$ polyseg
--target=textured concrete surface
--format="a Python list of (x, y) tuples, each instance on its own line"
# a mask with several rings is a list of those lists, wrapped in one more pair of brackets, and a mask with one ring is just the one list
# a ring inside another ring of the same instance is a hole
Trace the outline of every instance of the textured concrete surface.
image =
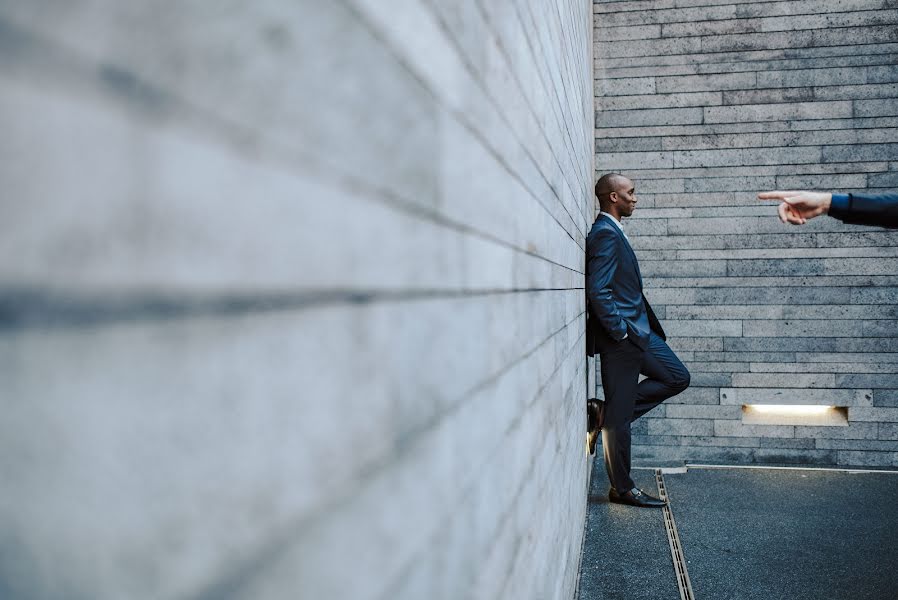
[[(772, 206), (757, 202), (756, 192), (772, 189), (829, 189), (851, 191), (894, 189), (898, 183), (898, 10), (893, 3), (877, 0), (756, 2), (707, 0), (640, 2), (595, 0), (596, 170), (621, 170), (637, 182), (638, 209), (624, 224), (640, 259), (648, 297), (692, 375), (692, 390), (669, 401), (668, 411), (654, 411), (636, 427), (636, 455), (649, 461), (798, 462), (822, 464), (898, 466), (895, 401), (898, 384), (898, 312), (898, 232), (848, 225), (825, 216), (799, 228), (781, 225)], [(848, 427), (756, 426), (742, 423), (738, 405), (757, 403), (837, 405), (848, 408)]]
[[(893, 500), (898, 490), (898, 473), (855, 473), (802, 470), (689, 469), (686, 473), (663, 474), (695, 598), (745, 600), (778, 598), (846, 600), (850, 599), (881, 600), (893, 598), (898, 579), (893, 566), (898, 560), (898, 545), (893, 534), (898, 511)], [(607, 480), (600, 460), (594, 467), (579, 593), (580, 600), (642, 598), (656, 600), (680, 598), (661, 511), (612, 505), (607, 502)], [(657, 492), (654, 470), (634, 470), (634, 481), (646, 491)]]
[(785, 470), (690, 470), (685, 474), (664, 475), (696, 598), (727, 598), (751, 600), (771, 598), (884, 600), (894, 597), (898, 579), (894, 566), (898, 560), (898, 544), (893, 533), (898, 511), (894, 499), (898, 491), (898, 474), (883, 474)]
[(587, 393), (584, 354), (583, 238), (592, 219), (593, 127), (591, 3), (401, 1), (150, 3), (133, 5), (107, 0), (0, 2), (0, 295), (0, 595), (5, 599), (227, 599), (570, 598), (575, 587), (585, 513), (587, 469), (582, 446)]
[[(662, 510), (642, 509), (609, 503), (607, 497), (609, 485), (600, 454), (594, 463), (589, 498), (589, 507), (586, 524), (586, 538), (581, 568), (579, 595), (580, 600), (656, 600), (679, 597), (671, 563), (669, 547), (665, 531)], [(657, 488), (653, 470), (633, 470), (634, 483), (648, 493), (657, 496)]]

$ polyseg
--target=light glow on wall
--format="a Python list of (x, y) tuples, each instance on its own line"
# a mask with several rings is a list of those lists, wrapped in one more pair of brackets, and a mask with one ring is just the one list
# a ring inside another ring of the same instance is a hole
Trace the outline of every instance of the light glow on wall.
[(789, 405), (770, 404), (766, 405), (748, 405), (749, 409), (765, 414), (778, 414), (791, 416), (818, 415), (824, 414), (837, 408), (833, 406), (805, 405)]
[(753, 404), (755, 405), (742, 405), (742, 420), (743, 424), (766, 425), (819, 426), (848, 426), (848, 415), (846, 407), (811, 405)]

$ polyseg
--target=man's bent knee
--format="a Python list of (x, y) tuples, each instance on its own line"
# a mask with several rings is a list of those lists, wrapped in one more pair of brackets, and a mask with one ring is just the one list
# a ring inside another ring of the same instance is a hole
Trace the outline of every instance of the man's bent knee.
[(683, 391), (689, 387), (691, 380), (691, 376), (688, 370), (687, 371), (684, 366), (682, 372), (677, 372), (672, 381), (668, 384), (672, 391), (677, 394)]

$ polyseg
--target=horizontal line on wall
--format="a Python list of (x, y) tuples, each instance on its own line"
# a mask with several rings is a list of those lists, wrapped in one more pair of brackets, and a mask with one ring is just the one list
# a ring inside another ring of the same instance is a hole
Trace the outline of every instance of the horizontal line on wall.
[[(39, 64), (49, 75), (78, 79), (79, 91), (113, 98), (123, 110), (137, 112), (150, 118), (180, 119), (186, 124), (198, 126), (204, 138), (213, 140), (235, 154), (245, 153), (249, 147), (262, 164), (273, 165), (292, 175), (302, 174), (356, 192), (361, 190), (368, 194), (368, 200), (401, 212), (431, 221), (541, 259), (566, 269), (571, 268), (516, 246), (485, 232), (452, 220), (403, 196), (327, 164), (297, 147), (287, 147), (281, 142), (259, 137), (240, 123), (217, 115), (206, 107), (195, 105), (135, 73), (117, 65), (104, 66), (105, 78), (98, 79), (90, 62), (72, 51), (18, 27), (0, 18), (0, 34), (27, 39), (29, 45), (40, 48), (43, 56), (54, 57)], [(524, 178), (492, 150), (491, 146), (483, 145), (486, 151), (496, 157), (497, 165), (515, 179), (528, 194), (575, 244), (582, 247), (545, 203), (545, 198), (539, 197), (525, 185)], [(553, 199), (571, 220), (574, 231), (581, 227), (556, 195)], [(484, 145), (484, 135), (459, 119), (459, 125), (467, 129)], [(457, 117), (450, 108), (438, 103), (441, 109)], [(20, 81), (30, 82), (27, 78)]]
[[(526, 181), (490, 143), (489, 137), (469, 123), (462, 113), (445, 103), (432, 86), (405, 57), (402, 52), (376, 24), (365, 18), (364, 14), (350, 3), (346, 3), (347, 7), (383, 46), (393, 54), (399, 64), (425, 89), (432, 95), (436, 104), (440, 105), (460, 123), (467, 128), (509, 173), (513, 177), (542, 205), (542, 200), (529, 188)], [(568, 216), (576, 229), (579, 221), (569, 210), (543, 170), (543, 166), (532, 153), (525, 141), (518, 138), (517, 130), (510, 121), (484, 80), (484, 76), (474, 64), (457, 36), (440, 12), (433, 7), (429, 7), (429, 11), (452, 45), (458, 58), (473, 80), (479, 84), (483, 96), (496, 108), (496, 112), (506, 124), (526, 156), (531, 160), (533, 166), (555, 195), (557, 203)], [(562, 170), (562, 177), (572, 193), (576, 192), (557, 156), (537, 114), (530, 103), (530, 99), (525, 97), (525, 101), (541, 132), (556, 164)], [(586, 176), (574, 160), (572, 160), (573, 173), (577, 183), (586, 183), (580, 179)], [(506, 60), (507, 72), (518, 83), (518, 76), (511, 61)], [(568, 131), (571, 148), (562, 142), (565, 150), (575, 150), (572, 139)], [(543, 205), (551, 217), (555, 218), (551, 211)]]
[[(599, 107), (595, 109), (595, 113), (634, 112), (647, 113), (651, 112), (660, 113), (666, 111), (713, 108), (717, 109), (726, 108), (765, 107), (773, 105), (786, 106), (805, 105), (810, 106), (824, 104), (858, 102), (893, 99), (892, 97), (872, 98), (858, 98), (830, 99), (784, 100), (744, 104), (706, 104), (690, 106), (671, 106), (652, 108), (642, 108), (638, 107), (609, 109)], [(667, 125), (661, 124), (653, 126), (661, 127), (693, 125), (694, 126), (710, 126), (730, 124), (740, 124), (774, 122), (783, 122), (778, 119), (772, 120), (755, 120), (741, 119), (737, 121), (721, 121)], [(850, 116), (839, 117), (829, 116), (804, 116), (797, 120), (805, 121), (850, 119)], [(898, 116), (898, 112), (880, 114), (862, 118), (876, 118)], [(724, 90), (724, 92), (752, 92), (751, 88), (750, 89)], [(610, 96), (606, 97), (596, 97), (596, 99), (607, 98), (629, 98), (626, 96)], [(764, 90), (791, 89), (796, 88), (764, 88)], [(626, 127), (626, 125), (617, 125), (615, 127)], [(606, 126), (599, 129), (607, 129)]]
[[(594, 0), (593, 5), (593, 15), (607, 14), (613, 12), (624, 13), (654, 12), (689, 9), (693, 8), (697, 9), (718, 7), (741, 6), (745, 3), (733, 2), (726, 2), (702, 4), (697, 4), (685, 6), (656, 7), (652, 8), (650, 3), (640, 3), (648, 6), (630, 9), (629, 10), (616, 8), (620, 3), (632, 4), (631, 0), (622, 0), (621, 2)], [(761, 0), (750, 4), (757, 5), (762, 5), (766, 4), (773, 5), (782, 4), (783, 0)], [(856, 12), (862, 12), (858, 10), (840, 11), (834, 10), (833, 13)], [(597, 8), (607, 6), (610, 10), (604, 11)], [(719, 20), (731, 20), (729, 19), (716, 19)], [(781, 15), (770, 15), (773, 17)]]
[(69, 293), (58, 290), (20, 289), (0, 289), (0, 333), (40, 330), (72, 329), (138, 322), (148, 322), (207, 317), (230, 317), (277, 312), (305, 310), (336, 305), (364, 305), (387, 302), (406, 302), (442, 299), (459, 299), (523, 293), (533, 293), (584, 290), (583, 288), (531, 288), (464, 290), (326, 290), (290, 293), (201, 295), (152, 293)]
[[(325, 500), (314, 505), (306, 511), (282, 524), (274, 534), (267, 537), (261, 545), (244, 549), (241, 558), (229, 565), (223, 576), (205, 584), (202, 592), (188, 597), (192, 600), (226, 599), (235, 598), (235, 590), (245, 591), (241, 588), (248, 581), (296, 547), (298, 540), (303, 540), (308, 529), (319, 526), (329, 514), (339, 511), (398, 464), (420, 450), (420, 445), (433, 442), (426, 436), (437, 429), (441, 423), (459, 412), (481, 391), (499, 380), (538, 351), (571, 325), (571, 320), (491, 375), (465, 391), (453, 402), (442, 409), (429, 421), (415, 429), (403, 432), (402, 440), (394, 431), (384, 433), (395, 438), (392, 446), (396, 449), (365, 463), (360, 463), (363, 469), (356, 468)], [(582, 332), (560, 360), (556, 360), (553, 371), (540, 381), (540, 386), (524, 408), (530, 408), (549, 389), (549, 385), (564, 367), (583, 337)], [(462, 480), (456, 487), (460, 499), (464, 500), (476, 490), (477, 479), (469, 469), (463, 475), (471, 480)], [(503, 440), (496, 438), (493, 447), (482, 453), (482, 465), (488, 463), (502, 445)], [(432, 548), (430, 539), (421, 544), (422, 548)], [(525, 482), (536, 479), (524, 477)], [(444, 521), (452, 516), (444, 514)]]
[[(727, 180), (742, 177), (814, 177), (824, 177), (870, 175), (883, 175), (893, 173), (895, 171), (852, 171), (829, 174), (807, 172), (791, 173), (763, 173), (751, 175), (674, 175), (659, 177), (653, 177), (641, 174), (639, 169), (628, 169), (627, 173), (632, 175), (638, 186), (639, 182), (650, 181), (703, 180)], [(709, 190), (707, 191), (683, 192), (638, 192), (638, 198), (668, 195), (711, 194), (742, 194), (755, 193), (751, 190)], [(671, 171), (680, 170), (708, 169), (712, 170), (733, 168), (725, 166), (701, 167), (690, 167), (672, 168)], [(753, 206), (750, 202), (746, 201), (747, 203), (739, 205), (730, 204), (715, 207), (726, 208)], [(867, 191), (880, 189), (887, 190), (893, 189), (893, 186), (876, 187), (868, 185), (863, 189)], [(703, 205), (700, 207), (696, 206), (686, 207), (665, 207), (663, 208), (716, 208), (712, 205)], [(795, 164), (790, 166), (800, 167), (806, 164)]]
[[(747, 125), (780, 125), (786, 129), (756, 129), (745, 131), (736, 131), (724, 133), (716, 133), (712, 131), (705, 133), (699, 133), (693, 135), (730, 135), (746, 133), (772, 133), (812, 131), (822, 131), (817, 129), (792, 129), (787, 126), (795, 121), (793, 120), (776, 119), (769, 121), (752, 121)], [(835, 122), (848, 121), (858, 124), (857, 128), (853, 126), (849, 129), (881, 129), (882, 126), (874, 124), (868, 126), (867, 123), (882, 119), (896, 120), (896, 115), (887, 115), (883, 116), (863, 117), (830, 117), (824, 120)], [(677, 128), (712, 129), (716, 127), (727, 127), (744, 124), (740, 122), (735, 123), (685, 123), (669, 125), (642, 125), (644, 129)], [(618, 131), (618, 127), (594, 127), (592, 132), (605, 131), (611, 133)], [(629, 137), (677, 137), (677, 134), (655, 134), (644, 136), (626, 136)], [(856, 98), (852, 100), (818, 100), (818, 102), (851, 102), (861, 100)], [(777, 104), (796, 104), (793, 102), (780, 102)], [(705, 108), (703, 107), (685, 106), (681, 108)]]
[[(795, 51), (807, 49), (835, 48), (872, 46), (893, 43), (895, 42), (874, 41), (867, 43), (853, 43), (849, 45), (840, 44), (834, 45), (792, 46), (759, 49), (753, 48), (738, 50), (717, 51), (669, 52), (664, 55), (671, 57), (688, 56), (708, 62), (714, 62), (706, 60), (716, 55), (783, 50), (784, 51)], [(629, 56), (607, 56), (594, 51), (594, 60), (623, 60), (655, 57), (658, 54), (649, 54)], [(866, 27), (842, 27), (822, 29), (819, 31), (826, 31), (845, 30), (844, 35), (849, 38), (854, 30), (864, 30)], [(681, 39), (695, 39), (702, 40), (733, 36), (706, 35)], [(821, 56), (807, 58), (827, 58)], [(789, 33), (787, 32), (768, 32), (772, 33)], [(736, 35), (752, 35), (750, 34), (732, 34)], [(647, 65), (636, 65), (642, 67)], [(602, 42), (594, 42), (598, 44)]]
[[(823, 26), (777, 30), (749, 31), (733, 31), (695, 35), (680, 35), (664, 36), (664, 27), (674, 25), (692, 25), (696, 21), (680, 21), (648, 22), (636, 24), (595, 25), (595, 19), (593, 29), (595, 38), (602, 30), (635, 29), (646, 27), (661, 27), (660, 36), (619, 39), (609, 41), (630, 42), (652, 40), (669, 40), (686, 39), (716, 35), (741, 35), (787, 33), (815, 31), (826, 31), (831, 27)], [(811, 17), (837, 15), (849, 15), (871, 13), (895, 13), (895, 9), (879, 8), (869, 8), (865, 9), (855, 9), (843, 11), (829, 10), (822, 16), (820, 12), (800, 13), (780, 15), (729, 16), (725, 18), (702, 18), (700, 23), (744, 22), (753, 22), (765, 19), (780, 19), (798, 17)], [(844, 26), (843, 28), (864, 28), (872, 26), (888, 26), (898, 23), (898, 16), (894, 21), (866, 24), (862, 23)], [(634, 11), (618, 11), (621, 13)]]
[[(756, 146), (727, 146), (716, 148), (687, 148), (644, 150), (603, 150), (596, 152), (597, 158), (606, 155), (647, 153), (679, 154), (701, 152), (708, 152), (712, 153), (720, 151), (741, 150), (755, 151), (769, 149), (772, 144), (760, 144)], [(797, 149), (807, 149), (849, 146), (873, 146), (898, 143), (898, 142), (843, 142), (827, 143), (784, 145), (780, 148)], [(721, 176), (717, 177), (681, 177), (684, 179), (726, 179), (736, 177), (762, 177), (774, 175), (780, 177), (791, 177), (796, 175), (758, 173), (754, 175)], [(753, 164), (744, 166), (793, 166), (798, 167), (808, 164), (819, 164), (828, 162), (822, 159), (813, 163), (785, 163), (779, 162), (768, 165), (759, 165)], [(701, 169), (728, 168), (734, 165), (716, 165), (680, 167), (674, 166), (669, 170), (684, 169)], [(895, 159), (886, 158), (878, 161), (829, 161), (841, 164), (860, 164), (874, 162), (895, 162)], [(842, 172), (832, 175), (867, 175), (871, 172), (846, 173)], [(871, 174), (893, 173), (896, 171), (875, 171)], [(740, 134), (706, 134), (710, 136), (738, 135)], [(663, 177), (659, 180), (679, 179), (680, 177)], [(665, 136), (659, 139), (666, 139), (679, 136)], [(646, 139), (634, 137), (626, 139)], [(898, 139), (898, 130), (896, 130), (896, 139)], [(808, 175), (824, 176), (810, 173)], [(597, 141), (604, 139), (596, 137)]]
[[(895, 99), (893, 95), (852, 97), (840, 98), (814, 98), (790, 100), (785, 98), (762, 102), (730, 104), (707, 104), (675, 105), (645, 108), (638, 107), (618, 108), (604, 108), (600, 106), (593, 112), (605, 112), (610, 113), (622, 111), (651, 111), (680, 110), (694, 108), (707, 108), (748, 107), (778, 105), (809, 105), (834, 102), (859, 102), (871, 100), (890, 100)], [(646, 97), (656, 98), (667, 97), (676, 97), (682, 94), (674, 92), (659, 94), (646, 94), (615, 96), (594, 96), (596, 100), (612, 99), (631, 100)], [(704, 93), (755, 92), (803, 89), (795, 87), (785, 87), (763, 88), (752, 88), (730, 89), (694, 93), (700, 94)], [(804, 89), (835, 88), (845, 88), (845, 85), (834, 84), (826, 86), (810, 86)], [(850, 84), (855, 87), (866, 87), (870, 85), (898, 85), (898, 81), (879, 84)], [(849, 117), (823, 117), (828, 119), (851, 118)], [(710, 126), (719, 123), (705, 123)]]
[(822, 467), (767, 466), (757, 465), (720, 465), (692, 463), (686, 463), (686, 469), (735, 469), (776, 470), (818, 471), (827, 472), (839, 472), (853, 474), (898, 474), (898, 470), (884, 469), (858, 469), (844, 468)]
[[(827, 54), (816, 56), (802, 56), (767, 58), (746, 58), (741, 56), (748, 54), (768, 52), (780, 50), (788, 50), (788, 48), (766, 50), (737, 50), (721, 52), (709, 52), (709, 57), (722, 57), (724, 60), (717, 60), (703, 61), (702, 64), (715, 65), (722, 65), (742, 63), (767, 63), (785, 61), (809, 61), (848, 58), (856, 58), (860, 53), (840, 54)], [(681, 62), (675, 62), (652, 64), (609, 66), (602, 67), (608, 70), (646, 69), (696, 65), (694, 58), (705, 56), (700, 52), (694, 52), (689, 54), (679, 55), (665, 55), (666, 57), (681, 56), (690, 56), (694, 59)], [(866, 57), (888, 56), (895, 54), (898, 49), (898, 42), (878, 42), (870, 45), (896, 47), (887, 51), (863, 53)], [(639, 57), (608, 57), (594, 56), (594, 67), (601, 65), (607, 60), (615, 60), (624, 61), (630, 58), (649, 58), (649, 56)], [(853, 44), (845, 46), (821, 46), (818, 48), (852, 48)], [(627, 76), (627, 78), (647, 78), (655, 75)], [(726, 71), (706, 74), (726, 74), (740, 71)], [(819, 47), (799, 48), (796, 50), (813, 49)], [(775, 69), (779, 71), (792, 70), (794, 69)], [(692, 75), (707, 75), (704, 73), (695, 73)], [(821, 68), (841, 68), (839, 67), (817, 67)], [(881, 64), (868, 66), (883, 66)], [(887, 65), (892, 63), (883, 63)]]
[[(894, 66), (894, 62), (889, 61), (880, 63), (866, 63), (858, 65), (847, 65), (812, 67), (778, 68), (768, 68), (737, 70), (730, 70), (717, 72), (670, 74), (647, 75), (611, 76), (606, 75), (592, 78), (594, 82), (607, 81), (615, 81), (623, 79), (657, 79), (691, 77), (704, 77), (718, 75), (725, 75), (745, 73), (764, 73), (771, 72), (784, 73), (798, 71), (833, 69), (860, 69), (868, 67)], [(827, 60), (835, 58), (856, 58), (856, 55), (841, 55), (837, 56), (816, 57), (804, 59), (788, 58), (779, 59), (726, 61), (717, 63), (711, 62), (702, 64), (718, 64), (755, 63), (762, 64), (786, 61), (804, 60), (808, 61), (819, 60)], [(641, 65), (632, 68), (647, 69), (672, 67), (692, 64), (690, 62), (664, 65)], [(894, 56), (896, 52), (874, 53), (866, 56)], [(610, 67), (609, 70), (626, 70), (628, 67)], [(714, 91), (730, 91), (728, 90), (710, 90)], [(891, 82), (878, 82), (882, 83), (893, 83)]]

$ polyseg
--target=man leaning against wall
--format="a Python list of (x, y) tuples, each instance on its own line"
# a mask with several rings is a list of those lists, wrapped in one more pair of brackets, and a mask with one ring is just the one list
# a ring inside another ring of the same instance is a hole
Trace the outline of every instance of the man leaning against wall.
[[(662, 507), (665, 503), (637, 488), (631, 477), (631, 423), (667, 399), (685, 390), (690, 382), (690, 373), (667, 344), (664, 332), (643, 293), (643, 283), (637, 258), (621, 225), (621, 220), (632, 215), (637, 205), (635, 184), (622, 174), (608, 173), (598, 180), (595, 191), (601, 210), (587, 237), (586, 281), (591, 347), (586, 350), (590, 354), (598, 353), (605, 400), (602, 433), (605, 466), (611, 486), (608, 497), (611, 502), (642, 507)], [(640, 373), (647, 377), (639, 383)]]

